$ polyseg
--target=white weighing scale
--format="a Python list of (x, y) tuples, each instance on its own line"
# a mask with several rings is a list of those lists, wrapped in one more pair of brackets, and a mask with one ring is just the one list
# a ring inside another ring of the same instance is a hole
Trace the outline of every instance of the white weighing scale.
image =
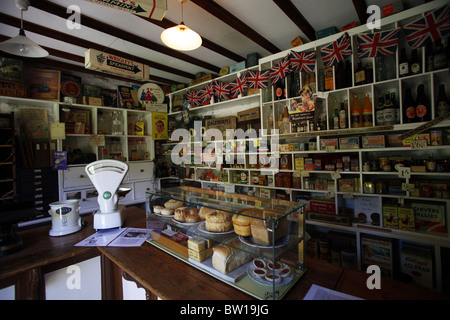
[(119, 187), (128, 171), (128, 165), (123, 162), (115, 160), (99, 160), (86, 165), (85, 170), (92, 182), (98, 192), (98, 196), (97, 198), (100, 208), (94, 215), (94, 229), (106, 229), (120, 227), (123, 225), (125, 218), (125, 205), (118, 205), (119, 196), (118, 192)]

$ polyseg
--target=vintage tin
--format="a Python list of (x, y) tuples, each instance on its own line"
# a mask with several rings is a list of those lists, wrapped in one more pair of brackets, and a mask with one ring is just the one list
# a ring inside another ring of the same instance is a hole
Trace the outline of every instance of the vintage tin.
[(430, 134), (431, 145), (433, 146), (437, 146), (442, 145), (442, 131), (440, 130), (433, 130), (435, 131), (431, 131)]

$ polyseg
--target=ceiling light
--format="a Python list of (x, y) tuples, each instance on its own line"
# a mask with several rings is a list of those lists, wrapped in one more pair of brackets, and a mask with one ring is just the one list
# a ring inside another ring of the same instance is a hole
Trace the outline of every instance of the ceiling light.
[(15, 55), (26, 57), (36, 58), (40, 58), (48, 56), (50, 54), (33, 41), (26, 37), (23, 27), (23, 11), (27, 11), (29, 4), (29, 0), (16, 0), (16, 7), (20, 10), (21, 16), (21, 25), (19, 35), (15, 37), (0, 43), (0, 50)]
[(183, 21), (183, 4), (187, 0), (178, 0), (181, 4), (181, 14), (182, 22), (178, 25), (164, 30), (161, 34), (161, 39), (165, 45), (173, 49), (183, 51), (188, 51), (196, 49), (201, 46), (202, 40), (200, 36), (194, 31), (185, 25)]

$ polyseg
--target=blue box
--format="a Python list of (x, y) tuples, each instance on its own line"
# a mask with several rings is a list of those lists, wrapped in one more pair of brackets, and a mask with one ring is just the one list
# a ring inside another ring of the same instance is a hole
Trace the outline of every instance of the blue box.
[(245, 61), (241, 61), (243, 62), (240, 62), (230, 66), (230, 70), (229, 73), (237, 72), (237, 71), (245, 69), (246, 65), (245, 67)]
[(318, 31), (315, 32), (316, 36), (316, 39), (320, 39), (337, 33), (337, 28), (333, 26), (334, 27), (331, 27)]

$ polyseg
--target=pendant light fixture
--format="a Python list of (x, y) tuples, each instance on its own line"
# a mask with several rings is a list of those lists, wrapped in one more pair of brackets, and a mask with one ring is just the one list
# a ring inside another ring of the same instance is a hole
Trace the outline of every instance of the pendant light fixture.
[(21, 24), (20, 28), (19, 35), (15, 37), (0, 43), (0, 50), (11, 54), (25, 57), (36, 58), (40, 58), (48, 56), (50, 54), (33, 41), (26, 37), (23, 27), (23, 11), (27, 11), (30, 4), (28, 0), (16, 0), (16, 7), (20, 10), (21, 16)]
[(178, 0), (179, 3), (181, 3), (181, 17), (182, 21), (179, 25), (166, 29), (161, 33), (161, 39), (165, 45), (173, 49), (183, 51), (188, 51), (196, 49), (201, 46), (202, 40), (198, 33), (189, 28), (184, 24), (183, 19), (183, 4), (187, 0)]

